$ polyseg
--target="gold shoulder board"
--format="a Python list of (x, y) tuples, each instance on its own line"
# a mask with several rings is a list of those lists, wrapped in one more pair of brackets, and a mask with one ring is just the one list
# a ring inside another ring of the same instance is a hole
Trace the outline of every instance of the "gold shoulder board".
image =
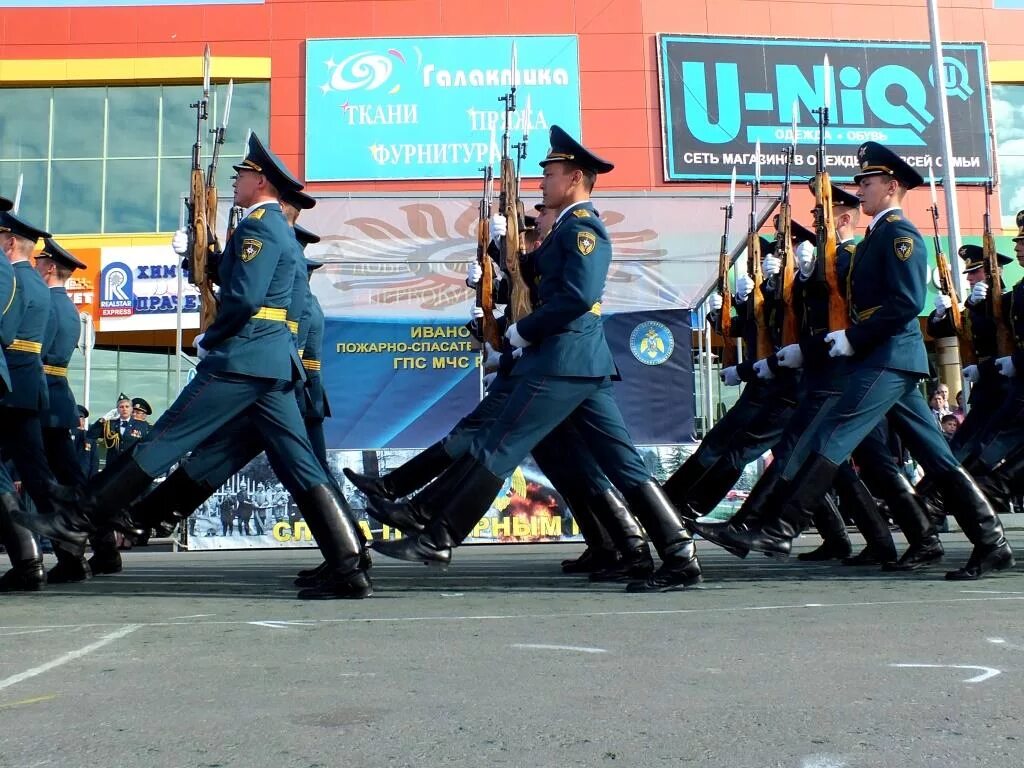
[(264, 215), (266, 209), (261, 207), (262, 208), (258, 208), (250, 214), (250, 218), (257, 220), (261, 220)]
[(590, 217), (590, 212), (585, 209), (577, 209), (573, 211), (573, 215), (579, 218), (586, 218)]
[(903, 219), (897, 213), (892, 213), (886, 217), (886, 222), (890, 223), (900, 221)]

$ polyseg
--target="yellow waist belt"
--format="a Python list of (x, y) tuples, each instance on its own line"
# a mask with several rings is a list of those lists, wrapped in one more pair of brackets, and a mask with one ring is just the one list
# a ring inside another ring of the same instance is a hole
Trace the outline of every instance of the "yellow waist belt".
[(50, 375), (60, 377), (67, 377), (68, 372), (68, 368), (49, 365), (44, 364), (43, 367), (44, 373)]
[(288, 329), (294, 334), (298, 334), (298, 321), (289, 320), (286, 321)]
[(321, 360), (307, 360), (303, 359), (302, 362), (304, 369), (311, 371), (321, 371)]
[(602, 306), (601, 302), (597, 302), (590, 308), (589, 312), (598, 316), (601, 316), (602, 312)]
[(284, 308), (261, 307), (258, 312), (253, 315), (251, 319), (259, 319), (282, 322), (287, 322), (287, 310)]
[(35, 342), (17, 339), (15, 339), (7, 348), (8, 350), (24, 352), (28, 353), (41, 354), (42, 348), (41, 342)]

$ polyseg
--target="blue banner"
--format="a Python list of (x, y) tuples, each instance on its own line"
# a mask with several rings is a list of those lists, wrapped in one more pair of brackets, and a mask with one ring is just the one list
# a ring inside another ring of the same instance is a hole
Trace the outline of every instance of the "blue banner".
[(795, 140), (794, 178), (814, 174), (819, 135), (817, 110), (828, 102), (825, 166), (835, 181), (850, 181), (858, 165), (855, 151), (868, 139), (886, 144), (919, 169), (934, 166), (937, 180), (943, 177), (938, 121), (938, 93), (946, 94), (957, 181), (978, 183), (988, 180), (993, 173), (985, 51), (983, 43), (943, 43), (944, 61), (937, 79), (928, 42), (815, 39), (775, 39), (662, 34), (658, 39), (664, 137), (665, 179), (671, 181), (729, 179), (736, 165), (741, 181), (752, 178), (756, 141), (761, 141), (761, 180), (780, 181), (784, 178), (785, 149)]
[(385, 38), (307, 40), (306, 147), (306, 178), (310, 181), (470, 178), (480, 175), (481, 166), (500, 163), (506, 106), (498, 99), (508, 93), (513, 81), (512, 58), (515, 45), (516, 110), (509, 116), (510, 144), (518, 144), (527, 136), (527, 156), (522, 162), (523, 175), (540, 175), (537, 163), (548, 153), (548, 126), (556, 123), (575, 136), (580, 136), (580, 96), (577, 38), (569, 36)]

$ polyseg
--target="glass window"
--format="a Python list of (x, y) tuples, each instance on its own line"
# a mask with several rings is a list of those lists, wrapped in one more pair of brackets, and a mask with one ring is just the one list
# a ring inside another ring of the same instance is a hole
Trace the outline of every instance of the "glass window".
[(46, 159), (49, 153), (50, 99), (52, 89), (48, 88), (5, 89), (3, 96), (4, 109), (0, 112), (0, 159)]
[(992, 102), (997, 144), (997, 151), (1000, 175), (1000, 195), (1002, 226), (1007, 229), (1016, 229), (1015, 218), (1017, 211), (1024, 209), (1024, 85), (992, 85)]
[(182, 158), (164, 159), (160, 161), (159, 218), (157, 230), (162, 232), (173, 231), (179, 228), (181, 221), (181, 199), (188, 194), (190, 177), (190, 159)]
[(87, 234), (101, 232), (102, 160), (61, 160), (52, 162), (49, 216), (48, 226), (51, 232), (62, 234)]
[(106, 89), (101, 87), (53, 88), (53, 135), (52, 152), (54, 158), (98, 158), (103, 156), (105, 119)]
[(110, 233), (123, 233), (155, 231), (157, 200), (157, 159), (134, 160), (108, 160), (106, 164), (106, 192), (104, 198), (104, 231)]
[(158, 153), (160, 102), (160, 87), (109, 88), (107, 96), (108, 102), (107, 156), (129, 158), (155, 158)]
[(22, 178), (22, 192), (19, 211), (28, 221), (45, 228), (46, 208), (46, 186), (47, 164), (45, 160), (37, 161), (0, 161), (0, 194), (13, 200), (16, 195), (19, 178)]

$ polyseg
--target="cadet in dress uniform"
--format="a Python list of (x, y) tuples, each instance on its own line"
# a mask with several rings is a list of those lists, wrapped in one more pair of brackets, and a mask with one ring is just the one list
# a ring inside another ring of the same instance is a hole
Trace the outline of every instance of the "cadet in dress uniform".
[(864, 239), (857, 245), (847, 277), (847, 296), (850, 307), (850, 327), (825, 335), (830, 357), (851, 357), (843, 392), (833, 407), (828, 408), (796, 448), (781, 475), (787, 486), (781, 516), (754, 531), (725, 531), (723, 537), (729, 545), (786, 556), (793, 538), (801, 531), (812, 508), (832, 484), (839, 467), (886, 413), (890, 413), (907, 445), (940, 487), (975, 549), (964, 568), (946, 574), (950, 580), (976, 579), (991, 571), (1013, 566), (1013, 554), (1005, 539), (1001, 522), (977, 485), (953, 457), (918, 388), (918, 381), (928, 373), (927, 359), (917, 317), (923, 305), (927, 278), (927, 255), (920, 233), (903, 215), (900, 205), (907, 191), (923, 182), (919, 174), (895, 153), (875, 142), (867, 142), (858, 149), (859, 172), (855, 177), (863, 211), (874, 217)]
[[(48, 406), (41, 415), (43, 443), (49, 465), (58, 482), (67, 487), (82, 488), (87, 480), (78, 460), (72, 434), (79, 426), (79, 411), (67, 377), (69, 363), (77, 347), (80, 331), (80, 320), (78, 311), (66, 292), (65, 284), (75, 269), (85, 269), (85, 265), (51, 238), (45, 238), (43, 249), (35, 256), (35, 268), (50, 291), (49, 342), (43, 352), (42, 361), (48, 392)], [(68, 583), (84, 581), (92, 574), (82, 554), (68, 551), (58, 543), (53, 544), (58, 563), (47, 575), (47, 583)]]
[(204, 335), (196, 338), (200, 359), (197, 374), (129, 456), (90, 482), (78, 513), (70, 502), (51, 515), (23, 520), (41, 534), (81, 547), (92, 528), (114, 521), (131, 529), (131, 524), (124, 520), (124, 507), (186, 453), (239, 417), (247, 417), (264, 441), (272, 467), (291, 492), (331, 568), (317, 587), (299, 592), (299, 598), (369, 597), (372, 588), (361, 564), (362, 545), (357, 528), (346, 512), (345, 504), (320, 465), (305, 434), (293, 389), (304, 376), (292, 333), (286, 325), (289, 300), (296, 280), (305, 281), (305, 274), (299, 272), (294, 255), (294, 237), (277, 201), (282, 191), (302, 187), (252, 133), (245, 160), (235, 167), (235, 204), (244, 208), (245, 215), (228, 241), (219, 263), (218, 280), (221, 287), (217, 316)]
[[(0, 578), (0, 592), (19, 591), (33, 591), (42, 589), (45, 583), (42, 555), (36, 540), (30, 531), (15, 522), (14, 517), (21, 509), (21, 502), (4, 461), (0, 459), (0, 539), (13, 567)], [(0, 344), (3, 348), (0, 352), (0, 406), (11, 392), (14, 379), (8, 368), (6, 351), (17, 337), (24, 306), (13, 267), (9, 255), (23, 248), (20, 234), (16, 236), (8, 224), (0, 224), (0, 312)], [(13, 208), (10, 200), (0, 197), (0, 217)]]
[(556, 125), (550, 131), (551, 149), (542, 163), (544, 204), (559, 214), (550, 234), (533, 255), (532, 264), (538, 279), (534, 309), (504, 332), (514, 347), (525, 350), (513, 369), (514, 387), (498, 419), (476, 439), (468, 452), (434, 482), (449, 482), (453, 492), (422, 534), (395, 541), (373, 543), (384, 554), (409, 560), (448, 563), (452, 549), (466, 537), (485, 512), (506, 478), (544, 436), (567, 419), (578, 431), (609, 478), (624, 495), (631, 511), (644, 525), (664, 563), (647, 581), (629, 584), (631, 591), (663, 590), (689, 586), (701, 580), (694, 545), (680, 517), (652, 477), (630, 439), (613, 396), (611, 379), (615, 368), (598, 311), (612, 254), (609, 238), (589, 199), (597, 175), (614, 167), (584, 148)]

